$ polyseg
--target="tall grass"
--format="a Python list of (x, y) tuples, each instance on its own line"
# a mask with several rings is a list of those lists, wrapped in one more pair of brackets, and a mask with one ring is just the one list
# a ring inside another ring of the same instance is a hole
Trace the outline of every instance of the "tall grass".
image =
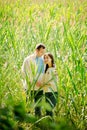
[[(87, 19), (86, 8), (87, 4), (86, 0), (82, 1), (80, 0), (76, 1), (66, 0), (60, 1), (54, 0), (56, 1), (34, 1), (26, 0), (22, 1), (18, 0), (16, 1), (12, 0), (12, 1), (8, 0), (4, 1), (0, 0), (0, 107), (6, 107), (10, 105), (18, 104), (18, 102), (23, 102), (27, 110), (30, 108), (26, 104), (25, 94), (23, 90), (23, 86), (21, 80), (22, 76), (21, 75), (21, 68), (23, 61), (25, 57), (33, 52), (36, 44), (42, 41), (46, 46), (48, 51), (52, 52), (54, 56), (57, 69), (58, 77), (58, 103), (55, 109), (56, 114), (55, 115), (55, 120), (58, 121), (57, 117), (63, 118), (67, 118), (73, 123), (76, 128), (83, 130), (87, 129), (87, 87), (86, 83), (87, 79), (87, 72), (86, 70), (87, 66), (86, 62), (87, 62), (86, 54), (87, 50), (86, 47), (87, 41), (86, 37), (87, 23)], [(60, 129), (62, 128), (57, 127)]]

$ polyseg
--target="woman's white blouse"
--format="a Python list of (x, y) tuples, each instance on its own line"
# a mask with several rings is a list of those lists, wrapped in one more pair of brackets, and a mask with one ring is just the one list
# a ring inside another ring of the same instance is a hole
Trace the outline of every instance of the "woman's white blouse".
[(57, 77), (55, 73), (55, 68), (53, 67), (50, 68), (49, 67), (45, 74), (44, 73), (42, 79), (43, 85), (43, 87), (42, 85), (44, 92), (52, 92), (52, 91), (56, 92), (57, 90)]

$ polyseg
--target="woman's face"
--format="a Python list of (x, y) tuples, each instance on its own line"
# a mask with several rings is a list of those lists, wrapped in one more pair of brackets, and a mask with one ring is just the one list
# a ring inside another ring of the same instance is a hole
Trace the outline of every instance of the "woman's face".
[(51, 59), (49, 55), (44, 55), (44, 63), (46, 64), (50, 64), (51, 63)]

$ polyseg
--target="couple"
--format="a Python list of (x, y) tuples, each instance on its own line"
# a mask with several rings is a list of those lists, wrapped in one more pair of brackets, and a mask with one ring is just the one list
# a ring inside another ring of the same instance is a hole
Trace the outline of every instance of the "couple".
[[(32, 96), (32, 92), (34, 94), (34, 98), (35, 102), (41, 101), (40, 100), (44, 93), (46, 100), (46, 101), (51, 107), (53, 109), (55, 107), (57, 98), (56, 99), (57, 95), (57, 90), (56, 79), (57, 81), (55, 73), (55, 67), (53, 55), (50, 53), (45, 53), (46, 48), (44, 44), (41, 43), (41, 44), (36, 45), (35, 52), (31, 55), (26, 58), (25, 59), (22, 66), (22, 71), (24, 80), (23, 81), (23, 85), (26, 90), (27, 90), (28, 94), (31, 93)], [(35, 109), (35, 115), (37, 116), (41, 116), (41, 108), (38, 106), (36, 106)], [(46, 113), (46, 115), (48, 115), (52, 116), (53, 114), (52, 110), (50, 112), (47, 108)]]

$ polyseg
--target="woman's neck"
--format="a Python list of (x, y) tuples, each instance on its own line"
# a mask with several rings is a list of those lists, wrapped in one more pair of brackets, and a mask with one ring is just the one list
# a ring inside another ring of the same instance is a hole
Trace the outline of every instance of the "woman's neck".
[(52, 67), (52, 63), (49, 63), (48, 66), (49, 68)]

